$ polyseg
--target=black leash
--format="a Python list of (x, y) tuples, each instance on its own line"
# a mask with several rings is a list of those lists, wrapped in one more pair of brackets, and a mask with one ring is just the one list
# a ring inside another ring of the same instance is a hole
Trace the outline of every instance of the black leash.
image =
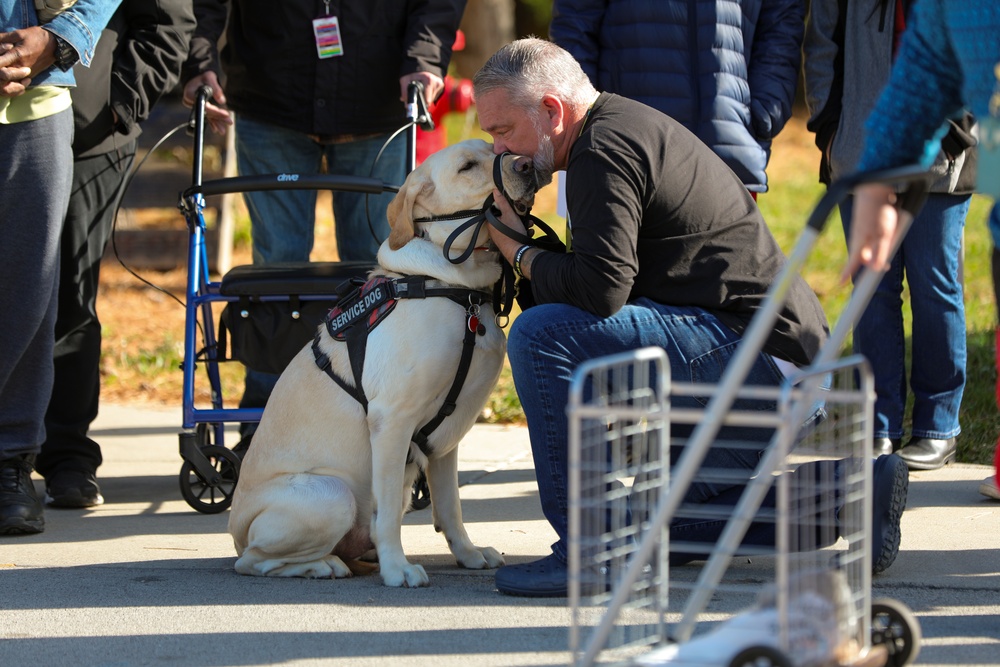
[[(446, 216), (433, 216), (414, 220), (415, 223), (433, 222), (469, 218), (451, 233), (444, 243), (443, 252), (446, 259), (453, 264), (463, 263), (471, 256), (483, 225), (487, 223), (508, 237), (522, 244), (560, 253), (566, 251), (566, 246), (555, 231), (542, 220), (528, 213), (521, 218), (530, 234), (535, 227), (543, 233), (539, 238), (521, 233), (503, 223), (498, 216), (499, 210), (494, 206), (495, 201), (492, 192), (487, 197), (481, 209), (454, 213)], [(503, 257), (501, 277), (494, 285), (493, 300), (496, 323), (502, 328), (506, 327), (517, 290), (517, 280), (511, 265)], [(503, 153), (495, 158), (493, 165), (493, 180), (496, 187), (514, 208), (514, 204), (503, 187), (502, 159), (510, 153)], [(451, 250), (458, 237), (470, 228), (474, 228), (468, 247), (456, 258), (451, 257)]]

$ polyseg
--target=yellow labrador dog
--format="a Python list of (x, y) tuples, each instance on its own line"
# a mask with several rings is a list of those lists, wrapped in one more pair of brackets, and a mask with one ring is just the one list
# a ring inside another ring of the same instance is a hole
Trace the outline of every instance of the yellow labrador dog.
[[(319, 326), (314, 344), (305, 346), (282, 374), (270, 398), (241, 469), (228, 524), (239, 557), (234, 568), (243, 575), (345, 577), (353, 572), (348, 564), (375, 546), (385, 585), (417, 587), (429, 584), (424, 568), (408, 561), (401, 546), (401, 524), (420, 465), (426, 470), (434, 522), (461, 566), (472, 569), (495, 568), (504, 563), (495, 548), (474, 546), (464, 528), (458, 494), (457, 447), (481, 411), (501, 371), (506, 341), (486, 301), (480, 318), (469, 301), (471, 294), (488, 296), (500, 275), (499, 257), (489, 243), (486, 228), (465, 230), (455, 241), (452, 258), (474, 243), (476, 249), (466, 261), (456, 264), (446, 258), (442, 249), (449, 236), (478, 210), (494, 189), (492, 145), (480, 140), (467, 140), (434, 154), (410, 174), (387, 210), (392, 233), (378, 252), (378, 267), (369, 277), (369, 282), (401, 280), (409, 276), (428, 276), (424, 289), (445, 291), (452, 297), (398, 298), (391, 312), (368, 331), (362, 370), (353, 366), (348, 344), (335, 339), (326, 323)], [(505, 193), (520, 210), (529, 208), (538, 185), (529, 158), (504, 156), (501, 169)], [(454, 385), (466, 337), (475, 339), (470, 362), (453, 410), (430, 434), (423, 449), (413, 444), (415, 434), (437, 417)], [(359, 376), (362, 392), (355, 392)]]

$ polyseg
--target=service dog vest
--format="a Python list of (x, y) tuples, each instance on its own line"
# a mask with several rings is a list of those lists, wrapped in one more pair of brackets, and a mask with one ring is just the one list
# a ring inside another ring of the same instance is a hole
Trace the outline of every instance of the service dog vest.
[(325, 320), (325, 325), (332, 338), (345, 342), (348, 328), (364, 323), (366, 332), (370, 333), (395, 307), (397, 300), (394, 296), (393, 281), (386, 277), (377, 277), (368, 281), (339, 301), (337, 306), (331, 310)]
[(485, 291), (452, 287), (427, 287), (428, 276), (407, 276), (395, 279), (382, 276), (374, 278), (348, 292), (324, 320), (324, 326), (331, 337), (347, 344), (354, 382), (353, 386), (333, 371), (330, 358), (320, 349), (321, 329), (317, 328), (312, 347), (316, 365), (346, 392), (357, 400), (367, 413), (368, 401), (362, 385), (362, 380), (368, 335), (394, 308), (399, 298), (446, 297), (466, 309), (465, 333), (459, 366), (451, 388), (436, 416), (413, 435), (412, 441), (426, 457), (431, 454), (427, 438), (456, 407), (456, 402), (470, 368), (476, 335), (485, 335), (485, 328), (479, 320), (481, 304), (491, 303), (491, 295)]

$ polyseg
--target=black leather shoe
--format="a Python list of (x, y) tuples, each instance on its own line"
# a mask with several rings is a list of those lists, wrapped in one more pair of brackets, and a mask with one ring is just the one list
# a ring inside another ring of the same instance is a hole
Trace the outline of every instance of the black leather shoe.
[(896, 453), (906, 462), (910, 470), (931, 470), (938, 469), (953, 461), (956, 457), (957, 445), (955, 438), (942, 439), (913, 438)]
[(0, 461), (0, 535), (34, 534), (44, 532), (44, 510), (31, 479), (32, 464), (22, 456)]
[(908, 472), (906, 464), (898, 455), (891, 454), (878, 457), (873, 465), (873, 496), (872, 551), (872, 574), (878, 574), (887, 569), (897, 557), (901, 539), (901, 517), (906, 505), (908, 492)]
[(497, 589), (504, 594), (523, 597), (568, 597), (568, 566), (553, 553), (544, 558), (527, 563), (503, 566), (496, 571), (495, 580)]
[(897, 438), (877, 437), (873, 441), (873, 455), (876, 457), (891, 454), (898, 451), (901, 446), (901, 439)]

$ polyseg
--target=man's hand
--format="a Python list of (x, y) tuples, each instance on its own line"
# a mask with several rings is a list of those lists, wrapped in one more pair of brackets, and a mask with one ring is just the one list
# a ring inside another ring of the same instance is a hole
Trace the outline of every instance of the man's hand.
[[(529, 235), (522, 220), (513, 210), (502, 193), (495, 188), (493, 194), (495, 204), (500, 212), (499, 219), (504, 225), (521, 234)], [(487, 223), (488, 231), (491, 239), (509, 263), (513, 262), (514, 254), (522, 244), (516, 240), (511, 238), (491, 225)]]
[(427, 72), (417, 72), (415, 73), (406, 75), (400, 78), (401, 101), (408, 102), (407, 95), (407, 91), (408, 87), (411, 82), (418, 82), (423, 85), (425, 102), (429, 108), (442, 93), (444, 89), (444, 82), (442, 78)]
[(894, 205), (896, 201), (896, 194), (890, 187), (879, 184), (861, 185), (855, 193), (848, 245), (849, 249), (848, 261), (841, 275), (841, 283), (846, 283), (863, 265), (873, 270), (880, 271), (887, 266), (898, 223), (898, 212)]
[(43, 72), (55, 63), (55, 39), (52, 33), (36, 26), (7, 33), (0, 33), (0, 95), (7, 97), (14, 97), (23, 93), (31, 81), (31, 77)]
[(213, 92), (211, 98), (206, 104), (205, 108), (207, 121), (214, 132), (221, 135), (225, 134), (229, 126), (233, 124), (233, 120), (229, 111), (225, 108), (226, 98), (222, 87), (219, 83), (216, 73), (212, 71), (207, 71), (189, 80), (183, 89), (183, 102), (188, 108), (193, 107), (197, 97), (198, 90), (203, 86), (209, 86)]

